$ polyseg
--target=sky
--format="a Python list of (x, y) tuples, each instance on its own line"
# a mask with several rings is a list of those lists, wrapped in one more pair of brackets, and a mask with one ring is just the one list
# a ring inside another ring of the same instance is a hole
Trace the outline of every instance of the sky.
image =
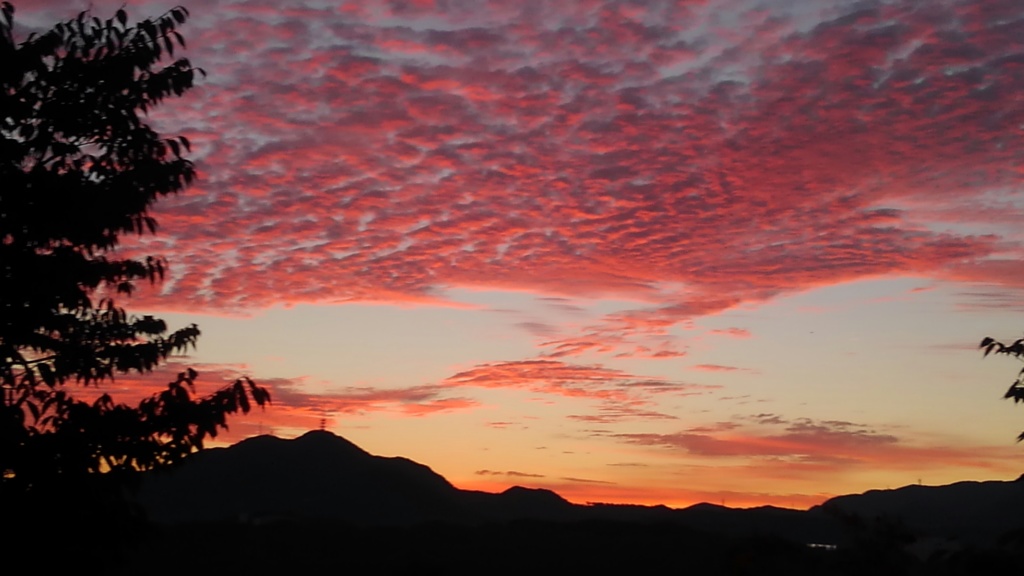
[[(1024, 322), (1024, 8), (1018, 0), (520, 0), (379, 0), (341, 1), (215, 0), (189, 5), (185, 56), (208, 73), (187, 96), (166, 101), (148, 117), (161, 134), (187, 136), (200, 180), (186, 192), (157, 204), (158, 234), (125, 241), (119, 255), (163, 255), (171, 265), (166, 282), (118, 302), (132, 312), (160, 315), (173, 328), (199, 324), (199, 347), (156, 373), (105, 384), (125, 399), (155, 390), (188, 365), (208, 392), (244, 374), (271, 390), (273, 407), (231, 419), (222, 444), (264, 432), (289, 438), (322, 426), (379, 455), (403, 455), (431, 467), (461, 488), (498, 491), (513, 485), (553, 489), (574, 502), (812, 506), (834, 495), (910, 484), (1017, 478), (1024, 470), (1024, 409), (1000, 398), (1021, 367), (1006, 357), (983, 359), (976, 346), (984, 336), (1015, 340)], [(15, 2), (21, 38), (88, 9), (109, 19), (123, 0)], [(159, 16), (175, 4), (146, 0), (125, 3), (130, 20)]]

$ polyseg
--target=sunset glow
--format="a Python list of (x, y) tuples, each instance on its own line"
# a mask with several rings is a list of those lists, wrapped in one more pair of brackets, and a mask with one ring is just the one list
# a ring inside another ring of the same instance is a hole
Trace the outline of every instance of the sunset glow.
[[(273, 407), (234, 419), (222, 443), (265, 432), (289, 438), (322, 425), (375, 454), (405, 456), (429, 466), (461, 488), (499, 491), (513, 485), (552, 488), (573, 502), (811, 506), (833, 495), (910, 484), (1017, 478), (1022, 471), (1024, 409), (1000, 398), (1021, 366), (1003, 357), (983, 360), (976, 346), (983, 336), (1017, 339), (1024, 321), (1024, 4), (1017, 0), (641, 0), (381, 0), (341, 1), (213, 0), (189, 5), (185, 56), (208, 74), (186, 97), (166, 101), (150, 118), (158, 131), (189, 138), (200, 179), (188, 192), (157, 204), (158, 233), (120, 247), (123, 255), (162, 255), (171, 263), (167, 281), (119, 302), (132, 312), (158, 314), (173, 328), (196, 323), (203, 332), (197, 351), (146, 377), (126, 376), (105, 387), (120, 401), (145, 396), (191, 365), (208, 391), (245, 373), (271, 391)], [(20, 39), (85, 10), (107, 19), (124, 0), (35, 0), (15, 3)], [(126, 3), (132, 20), (162, 14), (177, 3), (145, 0)]]

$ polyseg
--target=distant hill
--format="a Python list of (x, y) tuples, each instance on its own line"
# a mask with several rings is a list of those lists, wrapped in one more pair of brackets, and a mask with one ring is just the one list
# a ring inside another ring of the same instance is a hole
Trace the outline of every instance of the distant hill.
[(942, 538), (952, 538), (980, 543), (991, 541), (1010, 531), (1024, 529), (1024, 475), (1012, 482), (994, 481), (966, 481), (943, 486), (930, 486), (912, 485), (890, 490), (871, 490), (861, 494), (835, 497), (809, 511), (854, 515), (864, 518), (878, 518), (900, 521), (911, 533)]
[(261, 523), (294, 520), (328, 520), (356, 526), (404, 526), (436, 522), (467, 525), (524, 520), (558, 521), (605, 521), (671, 525), (736, 535), (769, 535), (807, 543), (842, 543), (857, 529), (850, 518), (897, 517), (904, 525), (917, 532), (963, 539), (995, 536), (1024, 526), (1024, 479), (1013, 482), (966, 482), (940, 487), (909, 486), (904, 488), (838, 497), (808, 511), (767, 507), (735, 509), (703, 503), (685, 509), (624, 505), (574, 505), (552, 491), (515, 487), (498, 494), (458, 489), (426, 466), (404, 458), (373, 456), (345, 439), (325, 431), (313, 431), (290, 441), (266, 435), (248, 439), (230, 447), (200, 451), (172, 471), (147, 475), (138, 499), (154, 521), (167, 524), (194, 522), (240, 522)]
[(426, 466), (404, 458), (373, 456), (345, 439), (326, 431), (313, 431), (291, 441), (267, 435), (251, 438), (228, 448), (209, 449), (194, 454), (180, 467), (168, 473), (151, 474), (144, 482), (138, 498), (153, 519), (162, 523), (236, 521), (264, 522), (285, 519), (328, 519), (363, 525), (403, 525), (434, 521), (466, 523), (523, 518), (550, 519), (573, 519), (576, 507), (551, 491), (514, 487), (500, 494), (459, 490)]

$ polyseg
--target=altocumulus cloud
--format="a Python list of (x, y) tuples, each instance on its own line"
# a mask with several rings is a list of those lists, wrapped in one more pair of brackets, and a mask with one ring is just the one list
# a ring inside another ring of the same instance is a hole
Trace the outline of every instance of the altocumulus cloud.
[[(285, 7), (263, 0), (219, 1), (204, 4), (189, 24), (190, 57), (211, 73), (194, 95), (155, 115), (156, 122), (193, 139), (202, 182), (194, 190), (159, 206), (162, 235), (128, 248), (165, 254), (172, 263), (170, 280), (140, 303), (161, 308), (238, 312), (300, 302), (329, 303), (377, 301), (440, 304), (451, 287), (527, 290), (550, 296), (619, 297), (643, 303), (543, 343), (549, 359), (592, 353), (651, 358), (678, 358), (665, 332), (679, 321), (818, 286), (891, 274), (985, 282), (1015, 289), (1024, 288), (1019, 247), (1004, 240), (1022, 215), (1020, 205), (997, 194), (1021, 188), (1022, 134), (1024, 103), (1017, 96), (1024, 77), (1024, 6), (1015, 0), (894, 1), (788, 3), (724, 0), (696, 3), (671, 0), (559, 2), (311, 2)], [(30, 23), (68, 7), (41, 1), (22, 9)], [(995, 213), (1007, 228), (1003, 236), (970, 234), (970, 223), (991, 223)], [(139, 13), (160, 12), (156, 1), (135, 6)], [(99, 2), (93, 11), (114, 10), (116, 3)]]

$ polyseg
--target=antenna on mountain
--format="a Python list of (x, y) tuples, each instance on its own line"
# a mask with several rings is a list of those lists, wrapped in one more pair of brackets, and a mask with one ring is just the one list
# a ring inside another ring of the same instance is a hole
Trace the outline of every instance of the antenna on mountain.
[(326, 430), (326, 426), (327, 420), (326, 418), (321, 418), (320, 421), (319, 429), (320, 431), (324, 431)]

